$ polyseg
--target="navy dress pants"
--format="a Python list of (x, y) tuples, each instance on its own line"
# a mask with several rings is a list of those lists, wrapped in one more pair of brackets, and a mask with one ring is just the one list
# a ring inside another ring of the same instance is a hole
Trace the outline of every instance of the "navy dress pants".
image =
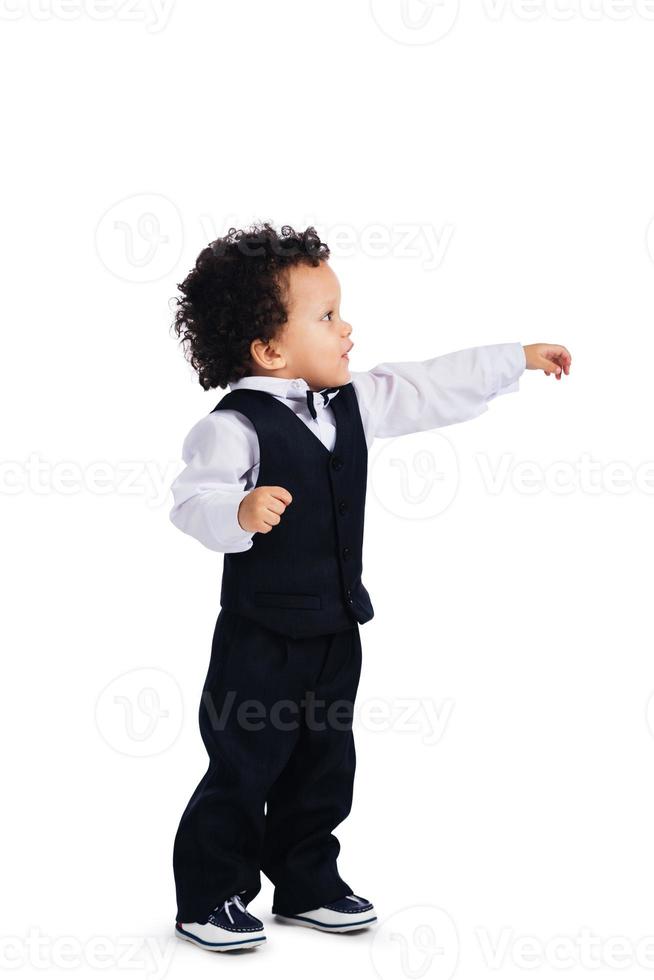
[(346, 631), (299, 639), (279, 634), (241, 615), (221, 608), (216, 623), (208, 672), (204, 684), (199, 712), (200, 733), (209, 756), (209, 766), (184, 810), (175, 838), (173, 860), (179, 922), (206, 922), (211, 911), (229, 896), (242, 892), (245, 903), (251, 901), (261, 889), (260, 870), (275, 884), (272, 912), (290, 915), (316, 908), (353, 892), (336, 870), (340, 844), (331, 831), (350, 813), (356, 760), (352, 727), (354, 703), (361, 670), (361, 647), (358, 623)]

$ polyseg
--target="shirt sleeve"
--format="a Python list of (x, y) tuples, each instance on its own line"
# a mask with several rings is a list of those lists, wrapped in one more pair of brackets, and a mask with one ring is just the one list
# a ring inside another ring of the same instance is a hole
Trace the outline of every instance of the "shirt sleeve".
[(256, 434), (249, 420), (232, 410), (211, 413), (194, 425), (185, 439), (182, 452), (185, 467), (171, 485), (174, 504), (169, 516), (175, 527), (195, 538), (211, 550), (230, 553), (248, 550), (252, 545), (252, 534), (241, 527), (237, 517), (239, 505), (252, 487), (251, 475), (258, 447)]
[(488, 402), (497, 396), (519, 390), (519, 377), (526, 368), (526, 357), (522, 343), (514, 342), (468, 348), (422, 361), (384, 362), (366, 372), (351, 372), (351, 378), (357, 397), (368, 444), (376, 437), (391, 437), (445, 426), (475, 418), (488, 410)]

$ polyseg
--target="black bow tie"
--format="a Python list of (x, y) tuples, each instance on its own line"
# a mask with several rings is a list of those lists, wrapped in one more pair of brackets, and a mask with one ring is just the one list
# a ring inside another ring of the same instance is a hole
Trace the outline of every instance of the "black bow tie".
[(322, 389), (318, 392), (314, 393), (311, 389), (307, 389), (306, 393), (308, 408), (313, 419), (316, 419), (317, 415), (314, 405), (314, 394), (320, 394), (323, 396), (323, 407), (327, 405), (329, 401), (329, 394), (340, 390), (340, 386)]

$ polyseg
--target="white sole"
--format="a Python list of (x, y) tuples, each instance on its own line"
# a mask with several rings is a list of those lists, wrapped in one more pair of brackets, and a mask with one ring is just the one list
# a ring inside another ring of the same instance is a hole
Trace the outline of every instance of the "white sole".
[(245, 939), (215, 943), (209, 942), (175, 926), (175, 933), (177, 937), (192, 943), (203, 949), (213, 952), (226, 952), (257, 947), (267, 941), (264, 933), (257, 933)]
[(321, 930), (321, 931), (342, 933), (365, 929), (378, 919), (374, 913), (368, 918), (345, 924), (326, 924), (319, 921), (301, 916), (284, 916), (276, 913), (276, 920), (293, 925), (298, 925)]

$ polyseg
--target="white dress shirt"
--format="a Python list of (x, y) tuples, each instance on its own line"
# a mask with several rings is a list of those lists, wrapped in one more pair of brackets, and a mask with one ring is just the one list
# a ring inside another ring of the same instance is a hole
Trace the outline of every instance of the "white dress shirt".
[[(369, 371), (349, 373), (356, 394), (368, 449), (375, 438), (393, 437), (470, 420), (488, 410), (488, 402), (499, 395), (519, 390), (518, 379), (527, 366), (523, 345), (517, 342), (473, 347), (416, 362), (381, 363)], [(213, 551), (244, 552), (252, 546), (253, 533), (242, 529), (236, 516), (242, 500), (256, 484), (259, 468), (258, 438), (251, 422), (240, 411), (224, 409), (201, 418), (187, 434), (182, 451), (185, 467), (171, 485), (174, 504), (169, 516), (174, 525)], [(334, 412), (329, 403), (323, 404), (323, 396), (314, 396), (316, 419), (312, 418), (306, 401), (307, 382), (300, 378), (247, 376), (229, 386), (232, 391), (247, 387), (267, 391), (291, 409), (331, 452), (336, 436)], [(340, 392), (328, 394), (329, 402)]]

